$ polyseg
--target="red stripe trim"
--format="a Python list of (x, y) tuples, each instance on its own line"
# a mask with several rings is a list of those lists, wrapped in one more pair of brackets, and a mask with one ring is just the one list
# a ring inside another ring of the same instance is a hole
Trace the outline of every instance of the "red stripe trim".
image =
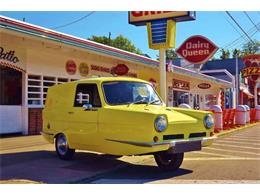
[(0, 61), (0, 65), (8, 67), (16, 70), (22, 72), (27, 72), (25, 70), (12, 64)]
[(72, 36), (65, 35), (45, 29), (44, 29), (26, 24), (25, 24), (15, 21), (0, 17), (0, 21), (7, 23), (8, 23), (25, 28), (32, 30), (38, 31), (46, 34), (55, 36), (77, 42), (86, 44), (97, 47), (102, 49), (109, 50), (114, 52), (123, 54), (129, 56), (144, 59), (142, 60), (148, 61), (159, 64), (159, 62), (150, 59), (144, 58), (141, 57), (143, 56), (139, 56), (132, 54), (119, 50), (118, 50), (101, 45), (97, 44), (91, 42), (86, 40), (82, 40), (78, 38), (70, 37)]

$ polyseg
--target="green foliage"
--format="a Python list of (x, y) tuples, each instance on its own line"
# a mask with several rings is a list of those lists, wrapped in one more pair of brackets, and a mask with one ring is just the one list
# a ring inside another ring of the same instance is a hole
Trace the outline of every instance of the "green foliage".
[(221, 50), (221, 54), (220, 58), (223, 59), (229, 59), (230, 58), (230, 54), (229, 50), (226, 50), (222, 48)]
[(243, 55), (244, 56), (250, 54), (255, 54), (260, 52), (260, 42), (256, 40), (254, 40), (254, 43), (250, 41), (243, 45), (243, 51), (242, 49)]
[(138, 54), (143, 55), (142, 51), (140, 49), (136, 48), (134, 44), (128, 39), (122, 35), (120, 35), (115, 38), (116, 39), (111, 39), (105, 36), (92, 36), (89, 40), (100, 43), (111, 46), (117, 48), (134, 53)]
[(177, 55), (174, 49), (167, 49), (166, 52), (166, 60), (172, 60), (178, 57), (177, 56)]
[(243, 56), (243, 55), (242, 51), (238, 49), (234, 49), (232, 52), (232, 58), (236, 58), (236, 55), (238, 58), (242, 58)]

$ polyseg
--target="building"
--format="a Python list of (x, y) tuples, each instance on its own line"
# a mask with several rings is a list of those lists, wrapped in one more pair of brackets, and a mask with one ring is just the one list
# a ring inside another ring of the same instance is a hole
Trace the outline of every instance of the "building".
[[(215, 60), (209, 61), (203, 65), (200, 71), (204, 73), (205, 74), (224, 80), (231, 82), (232, 82), (232, 80), (229, 75), (224, 72), (224, 70), (227, 70), (233, 77), (235, 80), (236, 72), (236, 59), (232, 58), (234, 59)], [(254, 101), (254, 91), (248, 78), (242, 78), (240, 73), (241, 71), (245, 66), (245, 65), (241, 59), (238, 59), (238, 70), (239, 78), (238, 87), (239, 89), (238, 104), (248, 105), (252, 107), (253, 107)], [(232, 98), (232, 91), (227, 91), (226, 95)], [(209, 71), (214, 71), (212, 72), (207, 72)], [(215, 71), (218, 70), (220, 71)]]
[[(135, 54), (94, 42), (58, 32), (38, 26), (1, 16), (0, 21), (0, 109), (0, 134), (13, 133), (19, 132), (25, 134), (39, 134), (42, 128), (42, 113), (48, 88), (53, 85), (85, 78), (96, 76), (107, 76), (120, 75), (132, 77), (137, 77), (149, 81), (154, 85), (156, 89), (159, 89), (159, 69), (158, 71), (159, 62), (151, 59), (147, 57)], [(167, 73), (168, 93), (168, 104), (176, 106), (183, 100), (188, 99), (187, 103), (196, 108), (206, 109), (203, 103), (214, 104), (220, 103), (220, 93), (222, 89), (227, 89), (233, 86), (230, 82), (222, 80), (178, 67), (174, 67), (173, 70)]]

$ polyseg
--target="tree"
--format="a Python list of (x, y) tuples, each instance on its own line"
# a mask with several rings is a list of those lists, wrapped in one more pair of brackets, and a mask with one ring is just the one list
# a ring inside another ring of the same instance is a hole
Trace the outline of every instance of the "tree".
[[(166, 52), (165, 56), (166, 54), (166, 60), (175, 60), (173, 59), (178, 58), (178, 56), (174, 49), (167, 49)], [(157, 54), (157, 60), (159, 60), (159, 56)]]
[(242, 48), (243, 48), (242, 50), (243, 56), (250, 54), (255, 54), (259, 52), (260, 52), (260, 42), (256, 40), (252, 41), (254, 42), (250, 41), (244, 44)]
[(120, 35), (115, 38), (116, 39), (111, 39), (105, 36), (92, 36), (89, 40), (93, 41), (107, 45), (121, 49), (127, 51), (142, 55), (143, 55), (143, 53), (140, 49), (136, 48), (134, 44), (128, 39), (122, 35)]
[(226, 50), (222, 48), (221, 50), (221, 54), (220, 58), (223, 59), (229, 59), (230, 58), (230, 54), (229, 50)]
[(236, 56), (239, 58), (241, 58), (243, 55), (242, 51), (239, 49), (234, 49), (232, 52), (232, 58), (236, 58)]
[(112, 44), (110, 43), (111, 41), (108, 37), (104, 36), (91, 36), (93, 37), (89, 38), (89, 40), (103, 44), (108, 45)]
[(172, 60), (178, 57), (174, 49), (167, 49), (166, 52), (166, 60)]

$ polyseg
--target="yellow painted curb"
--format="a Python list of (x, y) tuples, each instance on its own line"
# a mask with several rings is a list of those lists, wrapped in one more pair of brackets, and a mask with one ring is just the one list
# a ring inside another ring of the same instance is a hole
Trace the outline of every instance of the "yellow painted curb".
[(260, 124), (260, 122), (255, 122), (257, 123), (250, 124), (240, 127), (233, 129), (227, 130), (223, 130), (219, 133), (215, 134), (216, 137), (221, 137), (226, 136), (235, 132), (239, 132), (240, 131), (248, 128), (251, 127), (255, 126)]

